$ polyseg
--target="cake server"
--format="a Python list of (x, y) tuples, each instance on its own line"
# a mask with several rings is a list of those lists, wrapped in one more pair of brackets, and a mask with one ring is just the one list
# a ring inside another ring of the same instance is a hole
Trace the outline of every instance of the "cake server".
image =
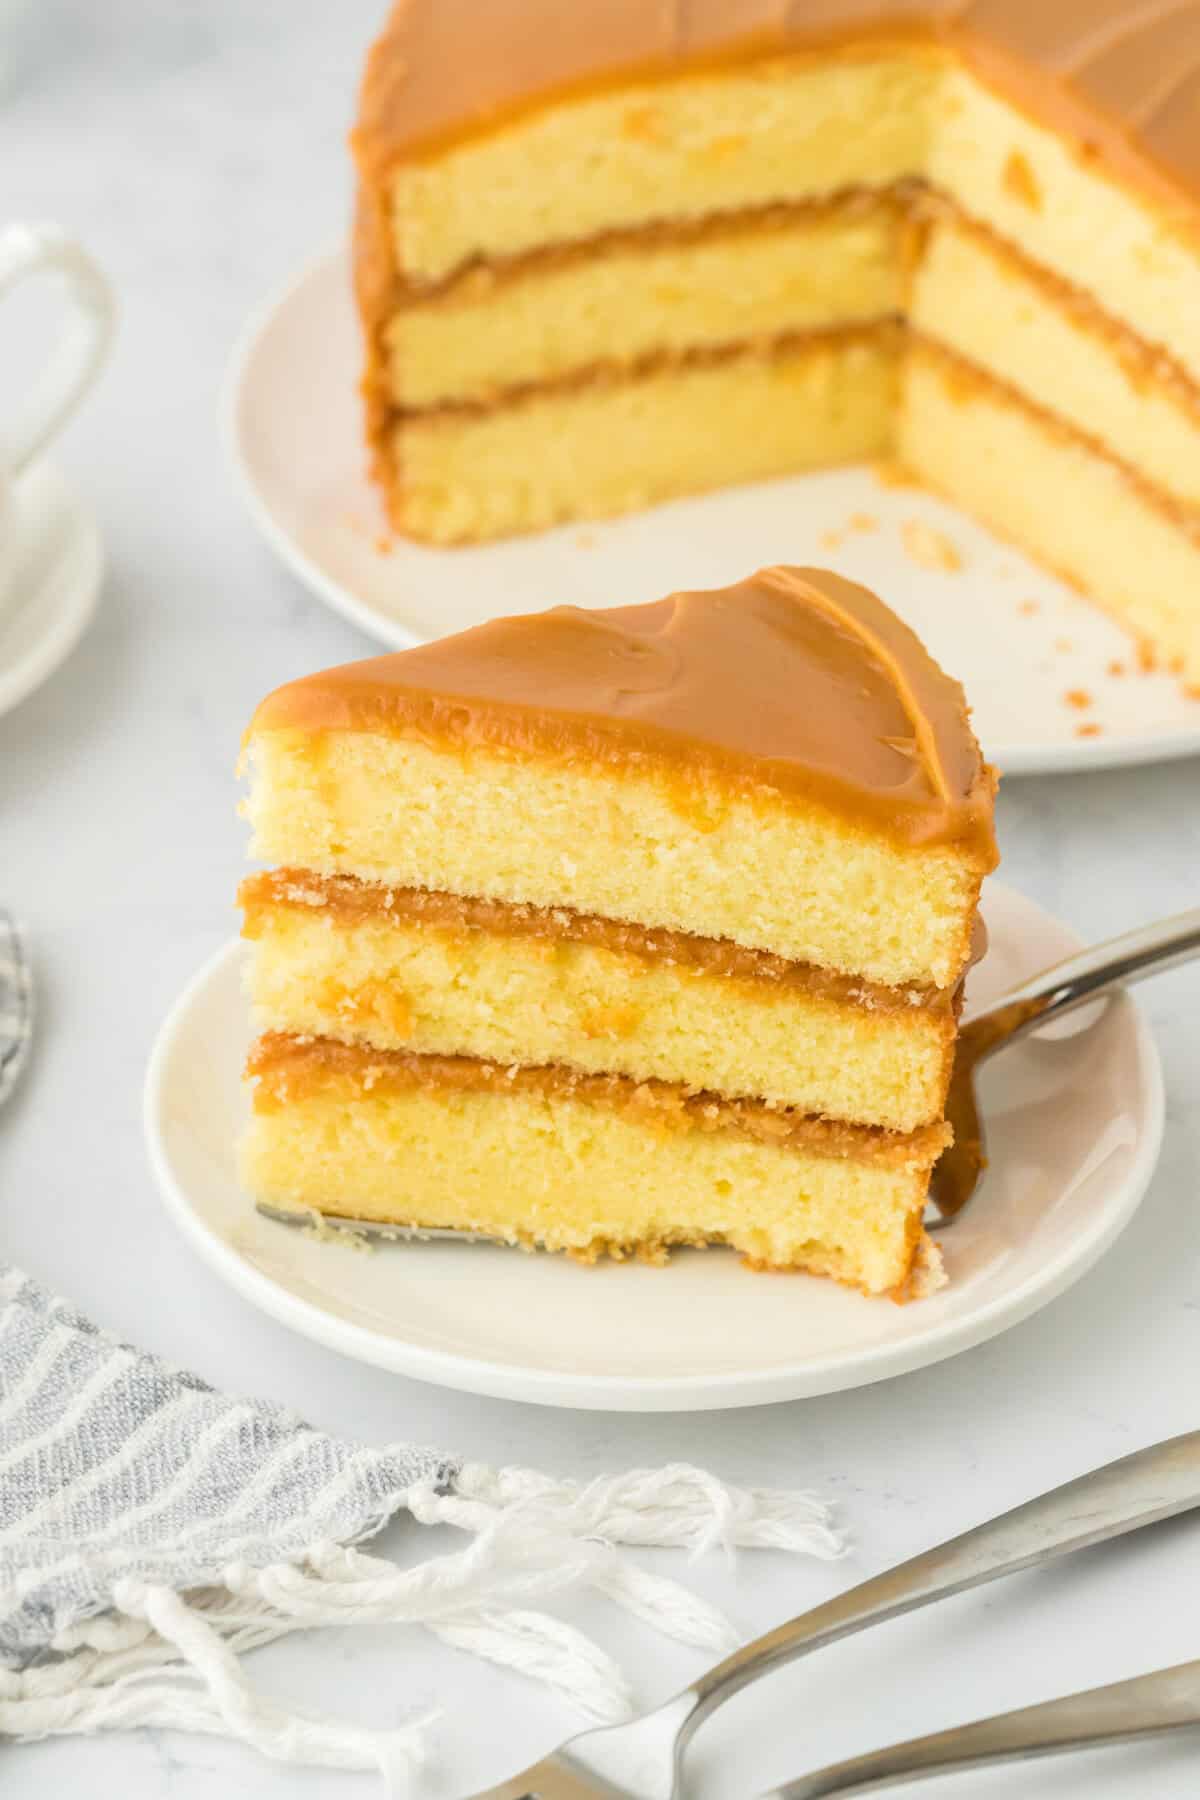
[(946, 1111), (955, 1139), (935, 1164), (930, 1183), (925, 1225), (942, 1230), (953, 1222), (973, 1196), (986, 1163), (983, 1127), (975, 1097), (975, 1072), (982, 1063), (1015, 1040), (1120, 985), (1175, 967), (1200, 956), (1200, 907), (1125, 934), (1079, 952), (1024, 982), (985, 1012), (969, 1020), (960, 1030)]
[[(1200, 1504), (1200, 1435), (1199, 1430), (1127, 1456), (1034, 1499), (843, 1593), (742, 1647), (668, 1702), (638, 1719), (581, 1734), (532, 1767), (472, 1800), (677, 1800), (681, 1755), (695, 1730), (719, 1705), (764, 1674), (851, 1634), (952, 1595), (1182, 1513)], [(1103, 1741), (1196, 1721), (1200, 1714), (1200, 1665), (1191, 1665), (1050, 1705), (1058, 1712), (1037, 1708), (960, 1729), (977, 1762), (988, 1760), (985, 1749), (1013, 1755)], [(867, 1758), (784, 1787), (768, 1800), (805, 1800), (805, 1796), (856, 1791), (846, 1784)], [(946, 1743), (951, 1733), (877, 1753), (876, 1757), (941, 1756), (940, 1767), (969, 1766), (970, 1756)], [(1099, 1724), (1105, 1692), (1113, 1696), (1107, 1738), (1086, 1731)], [(881, 1786), (889, 1765), (876, 1759), (870, 1781)], [(1158, 1724), (1117, 1726), (1145, 1716)], [(899, 1761), (892, 1779), (906, 1778), (907, 1765)], [(812, 1786), (812, 1782), (837, 1778), (843, 1786)]]

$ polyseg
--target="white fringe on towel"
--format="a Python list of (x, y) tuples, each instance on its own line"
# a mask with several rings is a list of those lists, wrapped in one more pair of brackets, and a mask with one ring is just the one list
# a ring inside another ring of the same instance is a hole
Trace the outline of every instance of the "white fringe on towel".
[(597, 1591), (646, 1624), (716, 1657), (734, 1647), (738, 1639), (722, 1614), (676, 1582), (647, 1571), (620, 1554), (617, 1546), (671, 1547), (696, 1555), (711, 1548), (766, 1547), (834, 1559), (844, 1547), (824, 1505), (805, 1493), (728, 1487), (701, 1470), (682, 1464), (575, 1484), (515, 1468), (496, 1471), (470, 1463), (459, 1470), (448, 1492), (423, 1482), (407, 1491), (404, 1503), (421, 1524), (450, 1524), (474, 1535), (465, 1549), (404, 1569), (359, 1549), (318, 1542), (300, 1560), (259, 1568), (233, 1562), (223, 1570), (221, 1584), (181, 1595), (166, 1587), (126, 1577), (113, 1588), (117, 1610), (61, 1632), (53, 1639), (54, 1660), (0, 1673), (0, 1733), (26, 1737), (148, 1725), (224, 1735), (280, 1760), (382, 1772), (390, 1794), (403, 1794), (419, 1757), (428, 1719), (386, 1733), (286, 1709), (249, 1688), (240, 1659), (242, 1653), (294, 1630), (329, 1625), (404, 1622), (424, 1625), (449, 1643), (550, 1685), (595, 1721), (616, 1721), (631, 1714), (631, 1694), (617, 1662), (576, 1628), (535, 1608), (576, 1589)]

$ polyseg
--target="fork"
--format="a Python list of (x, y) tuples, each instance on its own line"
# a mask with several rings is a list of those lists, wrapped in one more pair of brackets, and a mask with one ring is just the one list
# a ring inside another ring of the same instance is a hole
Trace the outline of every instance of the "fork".
[[(1199, 1430), (1137, 1452), (1061, 1486), (861, 1584), (782, 1625), (730, 1655), (683, 1692), (640, 1719), (579, 1734), (543, 1760), (472, 1800), (676, 1800), (682, 1753), (697, 1727), (720, 1705), (750, 1683), (790, 1661), (868, 1627), (959, 1592), (1172, 1517), (1200, 1504), (1200, 1434)], [(807, 1800), (807, 1795), (855, 1791), (844, 1786), (805, 1786), (803, 1781), (778, 1791), (787, 1800)], [(1003, 1720), (959, 1729), (977, 1732), (979, 1748), (993, 1742), (983, 1734), (992, 1729), (1004, 1743)], [(1026, 1723), (1036, 1732), (1035, 1708), (1009, 1717), (1014, 1732)], [(955, 1767), (944, 1749), (942, 1767)], [(914, 1754), (918, 1745), (898, 1747)]]

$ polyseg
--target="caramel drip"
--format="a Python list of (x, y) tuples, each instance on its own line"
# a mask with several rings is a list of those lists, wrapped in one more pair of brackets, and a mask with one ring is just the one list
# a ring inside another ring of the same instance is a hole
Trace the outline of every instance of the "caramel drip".
[(620, 1075), (586, 1074), (560, 1065), (504, 1066), (468, 1056), (447, 1056), (353, 1045), (329, 1039), (270, 1032), (251, 1045), (245, 1075), (255, 1086), (255, 1110), (269, 1112), (350, 1086), (356, 1101), (371, 1095), (421, 1090), (440, 1095), (458, 1092), (515, 1095), (532, 1094), (610, 1108), (649, 1128), (667, 1132), (729, 1132), (780, 1148), (895, 1167), (933, 1161), (949, 1141), (949, 1130), (939, 1121), (904, 1135), (878, 1126), (856, 1125), (706, 1092), (694, 1093), (681, 1085), (657, 1080), (636, 1081)]
[(374, 732), (456, 750), (486, 748), (503, 756), (604, 768), (657, 780), (685, 817), (720, 810), (730, 799), (810, 805), (907, 845), (958, 844), (985, 870), (996, 863), (991, 813), (994, 782), (971, 731), (962, 689), (938, 668), (914, 634), (868, 590), (824, 570), (778, 567), (721, 590), (681, 593), (645, 606), (593, 611), (572, 607), (493, 621), (451, 638), (308, 677), (277, 690), (258, 709), (250, 731)]

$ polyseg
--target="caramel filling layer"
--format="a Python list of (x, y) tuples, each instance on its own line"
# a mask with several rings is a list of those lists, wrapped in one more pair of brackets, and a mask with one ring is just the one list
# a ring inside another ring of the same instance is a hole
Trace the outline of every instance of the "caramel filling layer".
[[(1060, 440), (1083, 447), (1112, 466), (1146, 503), (1200, 544), (1200, 513), (1177, 500), (1112, 451), (1105, 441), (1078, 429), (1010, 383), (965, 358), (936, 339), (899, 319), (872, 325), (781, 336), (762, 343), (750, 342), (659, 353), (622, 368), (597, 366), (548, 383), (530, 384), (485, 401), (443, 402), (436, 407), (408, 414), (393, 411), (395, 422), (432, 423), (441, 418), (481, 416), (500, 409), (533, 404), (550, 392), (584, 391), (603, 382), (613, 383), (651, 378), (667, 369), (711, 365), (747, 356), (773, 358), (800, 353), (821, 354), (856, 343), (890, 340), (899, 352), (905, 343), (915, 344), (953, 371), (954, 381), (966, 395), (972, 389), (989, 392), (1036, 419)], [(1136, 346), (1143, 354), (1143, 373), (1156, 354), (1127, 333), (1126, 355)], [(1189, 384), (1191, 402), (1200, 409), (1200, 394)], [(1124, 330), (1113, 324), (1114, 334)]]
[(895, 317), (865, 323), (775, 334), (767, 338), (674, 347), (664, 346), (627, 361), (593, 362), (551, 379), (519, 383), (481, 397), (444, 400), (433, 405), (410, 409), (390, 407), (393, 423), (436, 421), (440, 417), (484, 416), (551, 395), (587, 390), (599, 385), (651, 379), (671, 370), (711, 367), (748, 357), (776, 357), (829, 354), (861, 344), (882, 344), (898, 350), (902, 340), (903, 320)]
[(1200, 546), (1200, 513), (1182, 504), (1144, 477), (1141, 472), (1115, 455), (1102, 440), (1092, 437), (1031, 399), (1028, 395), (951, 350), (932, 337), (910, 330), (908, 335), (924, 354), (939, 363), (947, 373), (952, 396), (968, 402), (974, 393), (988, 394), (1036, 419), (1045, 430), (1061, 442), (1082, 448), (1111, 466), (1143, 501)]
[(816, 965), (790, 961), (766, 951), (745, 948), (732, 942), (575, 912), (567, 908), (547, 908), (369, 882), (350, 875), (323, 875), (300, 869), (283, 868), (251, 876), (240, 885), (238, 901), (245, 914), (244, 936), (257, 937), (264, 915), (281, 906), (308, 912), (318, 909), (346, 924), (378, 919), (460, 935), (475, 932), (545, 941), (582, 943), (649, 962), (682, 965), (705, 975), (758, 984), (767, 990), (805, 993), (840, 1004), (864, 1006), (874, 1011), (910, 1012), (919, 1009), (942, 1014), (952, 1011), (955, 997), (950, 991), (917, 986), (893, 987), (840, 974)]
[[(1073, 326), (1104, 342), (1133, 382), (1163, 388), (1200, 423), (1200, 385), (1168, 352), (1150, 343), (1101, 308), (1091, 295), (1027, 256), (1019, 248), (925, 183), (911, 180), (891, 188), (850, 190), (827, 198), (782, 204), (737, 214), (713, 214), (699, 220), (662, 221), (568, 244), (548, 245), (504, 261), (488, 260), (451, 275), (431, 289), (396, 288), (394, 310), (431, 305), (455, 289), (472, 286), (487, 291), (565, 264), (584, 263), (617, 249), (787, 230), (804, 218), (813, 220), (886, 208), (907, 219), (905, 254), (910, 267), (919, 257), (923, 233), (932, 218), (945, 216), (1040, 290), (1050, 304), (1068, 315)], [(772, 351), (857, 337), (905, 326), (903, 318), (782, 335), (764, 345), (745, 340), (716, 346), (664, 347), (621, 367), (627, 375), (650, 374), (675, 364), (722, 360), (755, 347)], [(618, 365), (595, 363), (550, 383), (516, 385), (479, 400), (448, 401), (428, 410), (491, 410), (529, 392), (584, 384)], [(409, 416), (393, 408), (393, 417)]]
[(477, 256), (436, 280), (425, 280), (396, 271), (392, 291), (396, 310), (428, 305), (462, 289), (486, 293), (529, 275), (591, 262), (594, 258), (620, 250), (706, 243), (715, 239), (767, 235), (793, 229), (796, 225), (887, 211), (900, 220), (908, 215), (928, 186), (916, 178), (885, 186), (843, 188), (837, 192), (730, 211), (714, 211), (697, 218), (656, 219), (644, 224), (619, 228), (568, 241), (549, 243), (507, 257)]
[(909, 256), (914, 260), (919, 256), (921, 236), (930, 219), (940, 215), (953, 220), (957, 228), (982, 244), (996, 260), (1007, 263), (1045, 296), (1047, 301), (1069, 316), (1072, 325), (1105, 343), (1134, 384), (1162, 388), (1200, 424), (1200, 384), (1164, 349), (1147, 341), (1131, 328), (1104, 310), (1091, 294), (1025, 254), (1016, 245), (935, 190), (922, 186), (910, 217), (913, 229), (909, 239)]
[(561, 1066), (501, 1066), (475, 1058), (386, 1051), (319, 1038), (267, 1032), (251, 1046), (245, 1075), (254, 1085), (255, 1111), (271, 1113), (326, 1093), (359, 1097), (423, 1090), (434, 1094), (473, 1093), (537, 1095), (609, 1108), (650, 1129), (668, 1132), (725, 1132), (813, 1155), (891, 1167), (932, 1164), (953, 1134), (940, 1122), (906, 1135), (871, 1126), (857, 1126), (772, 1108), (758, 1101), (729, 1099), (710, 1093), (691, 1093), (681, 1085), (654, 1080), (635, 1082), (623, 1076), (579, 1073)]

